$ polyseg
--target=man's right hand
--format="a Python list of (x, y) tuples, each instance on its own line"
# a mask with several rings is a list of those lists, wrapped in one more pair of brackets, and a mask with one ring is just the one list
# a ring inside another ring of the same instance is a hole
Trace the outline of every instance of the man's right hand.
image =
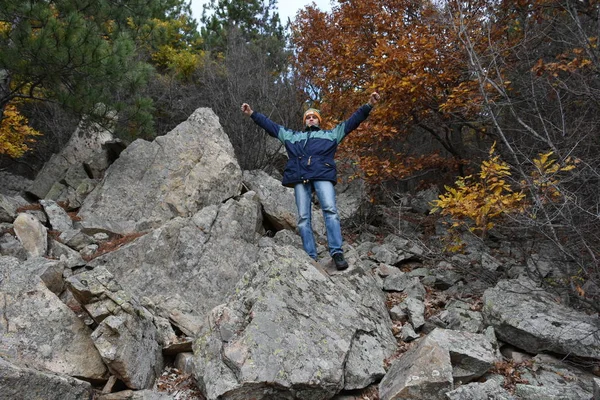
[(241, 107), (241, 110), (245, 115), (250, 116), (252, 115), (253, 111), (248, 103), (243, 103)]

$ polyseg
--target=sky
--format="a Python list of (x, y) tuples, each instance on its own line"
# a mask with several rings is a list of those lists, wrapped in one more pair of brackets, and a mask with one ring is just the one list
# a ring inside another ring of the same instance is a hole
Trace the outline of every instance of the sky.
[[(331, 11), (331, 0), (278, 0), (278, 4), (280, 19), (284, 26), (287, 21), (288, 17), (293, 20), (297, 11), (314, 2), (321, 11)], [(192, 15), (198, 22), (202, 13), (202, 7), (204, 3), (208, 2), (208, 0), (191, 0)]]

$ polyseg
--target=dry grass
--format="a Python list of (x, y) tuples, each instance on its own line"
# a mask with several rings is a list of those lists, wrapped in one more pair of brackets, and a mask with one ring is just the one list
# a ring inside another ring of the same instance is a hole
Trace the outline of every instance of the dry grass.
[(145, 232), (138, 232), (125, 235), (120, 235), (119, 237), (109, 240), (105, 242), (101, 243), (97, 251), (93, 255), (85, 257), (84, 258), (85, 261), (89, 261), (102, 255), (116, 250), (121, 247), (127, 244), (144, 235), (145, 235)]

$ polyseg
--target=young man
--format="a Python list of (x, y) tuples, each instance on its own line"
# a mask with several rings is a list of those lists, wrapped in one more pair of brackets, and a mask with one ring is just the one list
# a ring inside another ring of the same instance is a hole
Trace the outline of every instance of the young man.
[(355, 129), (365, 120), (380, 97), (378, 93), (374, 91), (370, 96), (367, 104), (363, 105), (347, 120), (329, 130), (320, 129), (321, 116), (318, 110), (311, 108), (304, 113), (303, 122), (305, 127), (304, 131), (293, 131), (275, 123), (262, 114), (253, 111), (247, 103), (242, 104), (241, 110), (270, 135), (280, 140), (285, 146), (289, 159), (285, 168), (282, 185), (294, 188), (298, 215), (298, 227), (304, 249), (312, 259), (317, 259), (317, 251), (311, 223), (311, 199), (313, 190), (316, 192), (323, 212), (326, 227), (329, 252), (338, 270), (343, 270), (349, 267), (343, 255), (340, 221), (336, 206), (334, 186), (337, 182), (337, 174), (334, 156), (338, 146), (345, 136)]

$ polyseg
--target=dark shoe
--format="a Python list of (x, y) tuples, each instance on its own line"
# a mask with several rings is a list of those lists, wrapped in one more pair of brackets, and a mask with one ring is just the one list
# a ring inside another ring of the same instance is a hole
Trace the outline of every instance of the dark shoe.
[(332, 256), (337, 270), (344, 270), (348, 268), (348, 262), (344, 259), (344, 255), (341, 253), (337, 253)]

